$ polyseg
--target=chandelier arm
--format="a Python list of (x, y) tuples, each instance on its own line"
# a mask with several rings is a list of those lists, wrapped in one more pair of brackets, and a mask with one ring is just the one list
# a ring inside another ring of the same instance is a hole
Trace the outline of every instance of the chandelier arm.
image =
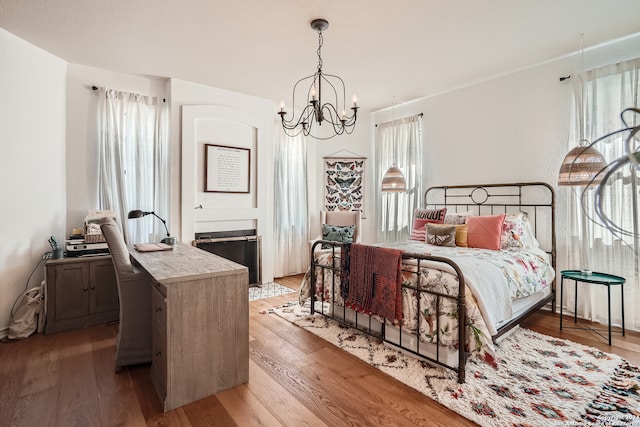
[(337, 111), (333, 105), (329, 103), (324, 103), (321, 110), (329, 112), (327, 114), (323, 114), (324, 120), (329, 122), (334, 126), (338, 126), (343, 127), (353, 125), (354, 121), (354, 116), (343, 116)]
[(336, 102), (336, 106), (339, 106), (338, 101), (338, 94), (334, 84), (332, 84), (328, 78), (329, 77), (337, 79), (340, 83), (340, 85), (342, 89), (342, 104), (345, 110), (346, 110), (346, 90), (345, 85), (343, 79), (336, 75), (330, 74), (326, 74), (326, 72), (323, 76), (326, 82), (331, 85), (332, 88), (334, 92)]
[(312, 106), (308, 105), (302, 111), (300, 116), (294, 125), (294, 120), (286, 120), (282, 117), (283, 125), (291, 129), (301, 125), (303, 123), (309, 123), (313, 121), (313, 117), (314, 111)]
[[(312, 75), (307, 76), (300, 79), (296, 82), (293, 88), (292, 105), (292, 115), (295, 116), (295, 115), (296, 107), (295, 109), (296, 101), (296, 93), (298, 85), (299, 85), (305, 81), (311, 79), (315, 80), (316, 74), (312, 74)], [(311, 86), (310, 86), (307, 92), (307, 101), (308, 103), (309, 94), (310, 89), (311, 91)], [(289, 119), (288, 122), (293, 122), (293, 117), (290, 121)]]

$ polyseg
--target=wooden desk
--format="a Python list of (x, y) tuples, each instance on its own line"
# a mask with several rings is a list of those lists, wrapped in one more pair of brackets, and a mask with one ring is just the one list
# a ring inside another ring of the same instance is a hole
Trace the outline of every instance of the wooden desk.
[(162, 403), (165, 412), (202, 398), (247, 382), (249, 374), (249, 356), (248, 271), (246, 267), (200, 249), (180, 243), (172, 251), (138, 252), (132, 247), (128, 248), (133, 260), (153, 277), (152, 298), (152, 357), (151, 378)]

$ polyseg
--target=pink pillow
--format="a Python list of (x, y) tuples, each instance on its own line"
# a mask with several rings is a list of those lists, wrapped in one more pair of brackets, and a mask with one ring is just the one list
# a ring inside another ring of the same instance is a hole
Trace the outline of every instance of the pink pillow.
[(410, 237), (411, 240), (417, 240), (425, 243), (426, 231), (426, 224), (430, 223), (439, 224), (443, 224), (446, 213), (446, 208), (442, 208), (440, 209), (416, 209), (414, 213), (414, 218), (412, 230)]
[(481, 248), (495, 250), (499, 250), (501, 247), (501, 238), (503, 222), (506, 215), (504, 214), (497, 215), (477, 216), (471, 216), (467, 218), (468, 232), (468, 247)]

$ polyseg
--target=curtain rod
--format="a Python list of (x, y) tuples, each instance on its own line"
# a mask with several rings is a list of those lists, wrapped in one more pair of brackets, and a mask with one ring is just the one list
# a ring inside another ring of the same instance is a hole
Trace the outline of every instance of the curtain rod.
[[(92, 84), (91, 89), (94, 91), (98, 90), (98, 87), (94, 85), (93, 86)], [(162, 98), (163, 102), (167, 103), (166, 102), (166, 99), (164, 98)]]
[[(415, 114), (415, 116), (423, 117), (424, 113), (417, 113), (419, 114)], [(375, 126), (376, 128), (378, 125), (378, 123), (376, 123)], [(405, 116), (408, 117), (413, 117), (411, 116)], [(399, 118), (398, 120), (400, 120)]]

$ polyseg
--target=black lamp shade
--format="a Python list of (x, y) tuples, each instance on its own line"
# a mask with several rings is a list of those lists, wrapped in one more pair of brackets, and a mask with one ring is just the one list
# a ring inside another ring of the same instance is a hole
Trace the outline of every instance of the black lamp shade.
[(129, 210), (128, 217), (129, 219), (138, 218), (142, 217), (148, 214), (140, 210), (131, 210), (130, 212)]

